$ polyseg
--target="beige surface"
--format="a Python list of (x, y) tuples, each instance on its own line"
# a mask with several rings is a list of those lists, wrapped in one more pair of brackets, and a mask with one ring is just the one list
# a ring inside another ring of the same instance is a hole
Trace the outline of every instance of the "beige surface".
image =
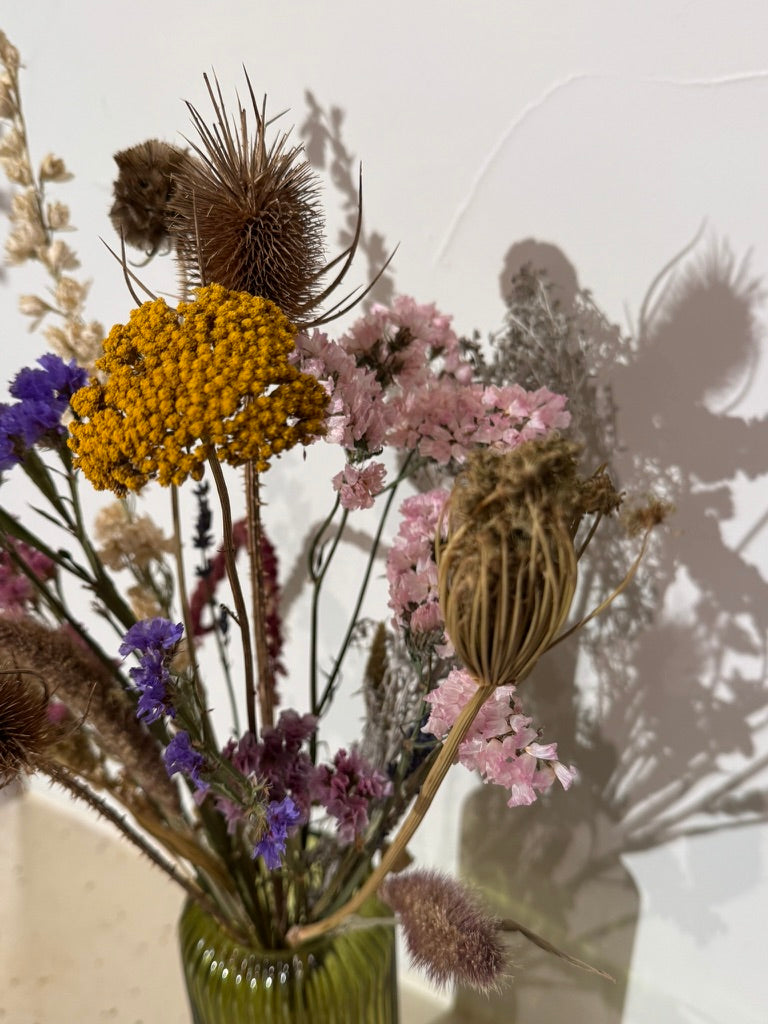
[[(29, 793), (20, 798), (0, 800), (0, 1024), (189, 1024), (176, 946), (175, 923), (182, 900), (174, 885), (123, 841), (40, 793)], [(434, 1003), (404, 986), (402, 1024), (427, 1024), (439, 1014)]]

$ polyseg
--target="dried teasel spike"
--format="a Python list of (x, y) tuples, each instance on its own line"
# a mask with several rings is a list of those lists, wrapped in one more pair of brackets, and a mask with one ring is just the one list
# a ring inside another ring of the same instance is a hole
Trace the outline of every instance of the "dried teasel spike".
[(36, 772), (45, 760), (47, 751), (53, 740), (51, 724), (47, 715), (48, 701), (48, 689), (36, 672), (20, 670), (14, 667), (0, 668), (0, 788), (22, 775)]
[(215, 119), (210, 127), (192, 104), (187, 104), (198, 141), (187, 140), (195, 156), (177, 182), (170, 210), (173, 217), (172, 235), (177, 244), (177, 258), (184, 277), (194, 286), (204, 279), (233, 291), (245, 291), (274, 301), (293, 322), (304, 323), (307, 312), (320, 301), (316, 283), (324, 262), (324, 225), (319, 199), (319, 184), (308, 162), (301, 160), (302, 146), (289, 147), (287, 135), (279, 135), (269, 147), (265, 138), (268, 123), (265, 108), (260, 109), (246, 73), (255, 131), (250, 133), (246, 109), (238, 104), (238, 118), (228, 119), (219, 80), (204, 76)]

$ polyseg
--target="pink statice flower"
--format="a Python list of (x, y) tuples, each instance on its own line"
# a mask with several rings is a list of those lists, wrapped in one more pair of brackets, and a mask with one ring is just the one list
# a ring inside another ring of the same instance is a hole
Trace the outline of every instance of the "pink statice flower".
[(373, 801), (381, 800), (392, 793), (392, 784), (383, 773), (372, 768), (354, 748), (349, 752), (341, 748), (335, 756), (332, 765), (320, 765), (315, 768), (311, 781), (311, 797), (321, 804), (331, 817), (335, 818), (337, 833), (342, 844), (350, 844), (363, 833), (369, 822), (368, 810)]
[[(524, 714), (514, 685), (498, 687), (478, 713), (458, 751), (458, 760), (470, 770), (478, 771), (485, 781), (503, 786), (510, 792), (509, 807), (534, 803), (538, 793), (549, 789), (557, 778), (565, 790), (569, 788), (576, 774), (576, 770), (557, 761), (557, 743), (540, 744), (540, 731), (533, 726), (532, 719)], [(476, 690), (477, 684), (465, 669), (455, 669), (425, 698), (432, 711), (422, 731), (443, 738), (449, 731)]]
[(378, 451), (383, 444), (385, 429), (382, 387), (371, 369), (358, 365), (353, 355), (346, 351), (342, 344), (329, 339), (325, 333), (315, 330), (309, 333), (299, 333), (291, 360), (304, 372), (313, 374), (324, 386), (329, 395), (324, 440), (350, 450), (372, 452)]
[(349, 510), (364, 509), (373, 507), (375, 496), (381, 492), (386, 469), (382, 462), (374, 461), (359, 469), (348, 463), (342, 471), (334, 476), (332, 480), (333, 487), (340, 495), (340, 502), (343, 508)]
[(437, 581), (437, 566), (434, 555), (434, 546), (440, 514), (449, 493), (446, 489), (435, 489), (406, 499), (400, 507), (401, 520), (397, 535), (389, 552), (387, 562), (387, 575), (389, 586), (389, 605), (393, 612), (393, 622), (396, 628), (402, 628), (411, 633), (438, 632), (444, 643), (444, 625), (438, 602)]
[(396, 296), (390, 308), (376, 303), (366, 316), (356, 322), (340, 340), (344, 348), (354, 355), (359, 365), (368, 365), (375, 369), (378, 379), (387, 385), (397, 382), (405, 390), (409, 390), (415, 382), (421, 380), (428, 365), (436, 360), (440, 361), (442, 371), (465, 385), (472, 379), (472, 368), (461, 355), (459, 341), (451, 326), (452, 318), (439, 312), (433, 304), (418, 304), (412, 297)]

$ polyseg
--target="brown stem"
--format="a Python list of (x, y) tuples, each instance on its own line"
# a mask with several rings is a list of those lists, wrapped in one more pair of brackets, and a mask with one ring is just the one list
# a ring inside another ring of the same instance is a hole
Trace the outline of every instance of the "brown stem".
[(363, 903), (376, 892), (380, 884), (398, 860), (424, 817), (437, 791), (453, 762), (459, 747), (480, 709), (496, 688), (491, 684), (479, 684), (469, 703), (463, 708), (447, 737), (409, 812), (392, 843), (383, 854), (379, 864), (356, 894), (335, 912), (323, 920), (303, 926), (296, 926), (290, 930), (287, 937), (290, 944), (294, 946), (332, 930), (340, 924), (345, 918), (359, 910)]
[(224, 477), (215, 453), (209, 456), (208, 461), (217, 491), (222, 513), (223, 539), (223, 549), (226, 567), (241, 635), (244, 660), (244, 670), (249, 731), (258, 739), (254, 699), (256, 690), (255, 685), (253, 655), (246, 605), (236, 568), (231, 507)]
[(246, 466), (247, 533), (251, 570), (251, 579), (254, 638), (258, 671), (258, 683), (257, 690), (262, 728), (272, 726), (274, 721), (274, 680), (266, 633), (266, 603), (264, 591), (264, 577), (262, 561), (262, 535), (260, 515), (259, 476), (251, 461)]

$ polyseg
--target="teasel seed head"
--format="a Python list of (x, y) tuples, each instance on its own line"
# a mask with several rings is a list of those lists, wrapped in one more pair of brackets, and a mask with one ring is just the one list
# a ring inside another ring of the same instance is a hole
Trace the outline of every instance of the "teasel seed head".
[(217, 122), (210, 128), (192, 105), (188, 105), (200, 142), (189, 142), (198, 158), (187, 163), (177, 180), (170, 206), (174, 218), (172, 229), (183, 281), (187, 287), (215, 283), (235, 292), (245, 292), (274, 301), (293, 323), (308, 324), (311, 310), (328, 294), (318, 282), (324, 274), (324, 221), (319, 198), (319, 183), (300, 146), (290, 146), (287, 134), (279, 134), (269, 146), (266, 139), (269, 123), (250, 90), (255, 127), (250, 129), (246, 110), (240, 106), (236, 118), (228, 119), (219, 86), (214, 90), (205, 77)]
[(17, 670), (4, 659), (0, 667), (0, 788), (19, 776), (34, 772), (40, 768), (45, 760), (46, 752), (53, 740), (53, 730), (47, 714), (48, 694), (46, 687), (36, 674)]
[(527, 442), (507, 454), (488, 449), (470, 455), (444, 508), (442, 521), (448, 532), (436, 540), (439, 598), (447, 631), (459, 658), (476, 680), (496, 686), (521, 682), (557, 637), (570, 611), (578, 579), (575, 537), (585, 514), (607, 514), (621, 501), (603, 470), (586, 479), (578, 472), (579, 447), (554, 434), (547, 439)]
[(191, 159), (186, 152), (165, 142), (153, 139), (116, 153), (114, 157), (119, 173), (113, 185), (114, 202), (110, 210), (110, 218), (115, 229), (128, 245), (141, 249), (148, 255), (154, 255), (168, 239), (169, 217), (169, 202), (174, 192), (176, 179), (182, 167), (190, 163)]
[(434, 984), (441, 986), (457, 983), (485, 992), (498, 988), (508, 966), (508, 959), (498, 927), (499, 922), (487, 913), (476, 896), (457, 881), (441, 873), (421, 870), (389, 875), (379, 888), (379, 895), (397, 914), (412, 962), (418, 969), (423, 969)]

